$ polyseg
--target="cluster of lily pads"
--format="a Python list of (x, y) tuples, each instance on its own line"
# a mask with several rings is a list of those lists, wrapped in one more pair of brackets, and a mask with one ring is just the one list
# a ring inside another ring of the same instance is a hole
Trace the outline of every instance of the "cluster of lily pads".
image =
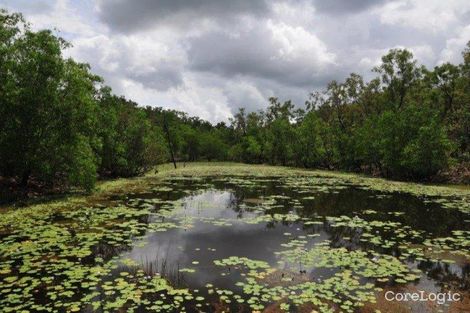
[(242, 295), (225, 290), (215, 289), (223, 301), (230, 303), (234, 301), (240, 303), (245, 303), (255, 312), (261, 311), (269, 305), (275, 304), (279, 311), (290, 312), (291, 307), (313, 306), (320, 312), (353, 312), (355, 308), (362, 306), (364, 302), (375, 302), (375, 288), (373, 283), (362, 283), (359, 277), (353, 274), (351, 270), (340, 271), (325, 279), (313, 281), (307, 279), (297, 278), (295, 273), (285, 270), (279, 275), (280, 270), (269, 266), (266, 262), (232, 256), (228, 258), (214, 261), (215, 265), (237, 267), (248, 271), (242, 274), (244, 280), (235, 284), (241, 289)]
[(335, 268), (334, 272), (327, 277), (319, 277), (314, 279), (298, 274), (289, 267), (271, 267), (267, 262), (234, 256), (213, 262), (218, 266), (237, 268), (246, 271), (242, 274), (244, 280), (235, 284), (242, 288), (242, 296), (217, 290), (222, 295), (222, 299), (228, 303), (235, 301), (242, 302), (247, 298), (246, 303), (255, 311), (261, 310), (270, 304), (276, 303), (280, 310), (288, 312), (291, 306), (299, 307), (312, 305), (321, 312), (351, 312), (368, 302), (375, 303), (375, 294), (383, 289), (375, 285), (374, 280), (384, 283), (391, 277), (396, 277), (396, 281), (404, 283), (420, 278), (397, 259), (388, 255), (382, 255), (374, 252), (348, 251), (343, 248), (331, 249), (326, 242), (318, 244), (315, 248), (305, 251), (303, 243), (297, 241), (287, 246), (294, 248), (277, 253), (283, 261), (295, 263), (303, 262), (305, 267), (326, 268)]
[[(280, 244), (275, 265), (241, 256), (232, 256), (214, 261), (211, 266), (236, 269), (242, 277), (230, 290), (219, 288), (209, 283), (205, 286), (207, 294), (228, 305), (248, 306), (253, 311), (261, 311), (268, 306), (276, 306), (279, 311), (289, 312), (294, 308), (308, 307), (321, 312), (351, 312), (367, 303), (374, 303), (378, 292), (387, 284), (407, 284), (419, 280), (421, 272), (408, 266), (410, 260), (423, 260), (448, 263), (461, 262), (470, 263), (470, 231), (454, 230), (449, 237), (435, 237), (394, 220), (373, 219), (375, 210), (365, 210), (354, 216), (300, 216), (296, 209), (303, 208), (303, 201), (312, 201), (321, 193), (337, 193), (352, 186), (359, 188), (371, 188), (367, 181), (350, 177), (285, 177), (277, 178), (225, 177), (214, 180), (233, 188), (264, 190), (267, 184), (278, 184), (280, 190), (295, 190), (295, 196), (289, 196), (285, 193), (267, 194), (254, 201), (236, 204), (245, 213), (242, 217), (220, 218), (187, 214), (187, 198), (214, 187), (210, 181), (185, 177), (173, 177), (149, 187), (152, 197), (139, 197), (139, 193), (113, 202), (87, 206), (80, 204), (66, 211), (55, 206), (45, 207), (35, 210), (27, 208), (2, 214), (0, 221), (0, 307), (3, 312), (72, 312), (89, 310), (107, 312), (124, 311), (170, 312), (203, 311), (208, 308), (208, 299), (191, 289), (172, 286), (168, 279), (159, 273), (146, 274), (138, 262), (120, 258), (121, 253), (138, 243), (144, 245), (147, 234), (163, 232), (173, 229), (190, 229), (197, 223), (206, 223), (219, 227), (229, 227), (236, 223), (245, 223), (251, 225), (274, 223), (297, 224), (304, 232), (300, 235), (285, 234), (287, 241)], [(470, 212), (466, 196), (449, 192), (443, 194), (441, 189), (415, 187), (411, 193), (448, 208)], [(355, 248), (336, 247), (329, 241), (318, 241), (319, 234), (315, 232), (315, 226), (343, 228), (352, 236), (343, 236), (343, 240), (361, 244)], [(308, 276), (313, 269), (330, 269), (330, 276)], [(213, 203), (199, 201), (199, 210), (218, 210)], [(178, 269), (180, 273), (197, 274), (196, 266)], [(190, 181), (192, 189), (182, 189), (179, 184)], [(381, 196), (389, 196), (379, 183), (373, 188), (385, 192)], [(397, 185), (393, 192), (403, 191), (402, 185)], [(391, 212), (391, 216), (399, 216), (402, 212)]]
[(120, 265), (117, 254), (131, 244), (135, 238), (139, 238), (147, 229), (148, 224), (139, 220), (148, 216), (151, 211), (144, 209), (137, 210), (122, 206), (102, 208), (98, 207), (83, 207), (78, 210), (58, 212), (38, 218), (34, 213), (30, 218), (26, 213), (22, 220), (1, 229), (4, 233), (0, 245), (0, 306), (3, 312), (58, 311), (79, 311), (87, 307), (105, 312), (113, 312), (119, 308), (125, 308), (130, 312), (142, 306), (153, 312), (166, 312), (173, 307), (181, 311), (182, 295), (187, 300), (192, 298), (187, 289), (173, 289), (166, 280), (158, 275), (147, 278), (141, 270), (133, 274), (123, 271), (115, 279), (113, 271), (118, 270)]

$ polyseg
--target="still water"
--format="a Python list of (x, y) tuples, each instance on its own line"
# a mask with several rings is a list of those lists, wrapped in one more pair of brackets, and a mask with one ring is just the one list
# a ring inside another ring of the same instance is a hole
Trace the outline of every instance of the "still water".
[[(156, 182), (136, 193), (113, 195), (108, 201), (89, 208), (78, 208), (73, 212), (55, 213), (42, 221), (25, 219), (21, 228), (2, 232), (0, 275), (0, 304), (5, 312), (14, 312), (19, 308), (29, 311), (144, 312), (379, 312), (468, 312), (470, 283), (470, 218), (467, 212), (442, 207), (442, 203), (404, 193), (378, 192), (340, 180), (331, 178), (269, 177), (212, 177), (201, 179), (180, 177)], [(462, 294), (462, 302), (439, 304), (432, 302), (395, 303), (383, 300), (385, 291), (410, 292), (422, 290), (428, 293), (450, 292)]]
[[(412, 195), (396, 193), (383, 194), (349, 185), (333, 184), (318, 184), (311, 193), (309, 188), (296, 188), (291, 181), (284, 181), (277, 178), (244, 178), (245, 185), (237, 179), (224, 178), (219, 180), (214, 178), (201, 181), (168, 181), (171, 190), (129, 196), (130, 200), (137, 200), (138, 206), (153, 198), (167, 201), (180, 200), (183, 205), (168, 220), (192, 220), (188, 227), (179, 228), (147, 234), (144, 247), (135, 246), (122, 257), (133, 259), (143, 267), (146, 273), (158, 273), (172, 279), (172, 284), (198, 291), (209, 304), (218, 302), (218, 294), (209, 295), (205, 286), (209, 284), (221, 289), (230, 290), (241, 295), (245, 302), (250, 299), (237, 284), (242, 278), (238, 267), (218, 267), (213, 261), (235, 256), (264, 261), (285, 276), (296, 282), (313, 281), (323, 281), (338, 272), (340, 266), (318, 267), (314, 264), (298, 262), (281, 263), (277, 252), (282, 251), (283, 245), (300, 238), (307, 241), (301, 249), (308, 250), (323, 242), (328, 242), (330, 247), (337, 248), (344, 247), (351, 251), (371, 249), (389, 255), (400, 256), (399, 240), (391, 247), (375, 246), (361, 239), (362, 227), (335, 227), (330, 217), (348, 217), (362, 221), (379, 221), (399, 223), (400, 229), (388, 229), (387, 225), (376, 229), (382, 240), (392, 240), (401, 228), (422, 232), (428, 238), (446, 237), (454, 230), (470, 230), (467, 214), (459, 212), (450, 212), (435, 203), (427, 203)], [(444, 263), (430, 257), (420, 261), (410, 257), (405, 262), (409, 268), (421, 269), (420, 278), (408, 285), (430, 292), (438, 292), (455, 288), (462, 291), (470, 289), (470, 266), (468, 260), (457, 263)], [(278, 213), (281, 218), (254, 223), (250, 222), (263, 215), (273, 216)], [(414, 304), (414, 312), (432, 312), (428, 307)], [(411, 239), (412, 244), (420, 245), (425, 239), (423, 234)], [(223, 306), (237, 312), (244, 308), (238, 303)], [(281, 281), (273, 279), (268, 285), (287, 285)], [(194, 269), (194, 273), (186, 273), (180, 269)], [(390, 281), (387, 285), (391, 289), (397, 284)], [(182, 197), (181, 190), (190, 194)], [(316, 221), (312, 225), (307, 221)]]

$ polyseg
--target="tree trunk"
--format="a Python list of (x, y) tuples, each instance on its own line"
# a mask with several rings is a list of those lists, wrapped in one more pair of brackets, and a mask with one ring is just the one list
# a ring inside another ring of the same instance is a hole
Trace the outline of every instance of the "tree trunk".
[(170, 152), (172, 162), (174, 165), (175, 170), (177, 167), (176, 162), (174, 156), (173, 147), (171, 141), (170, 133), (169, 130), (165, 116), (164, 112), (163, 115), (163, 127), (166, 134), (167, 139)]
[(31, 174), (31, 170), (29, 169), (25, 170), (24, 170), (21, 178), (20, 185), (21, 188), (26, 188), (28, 184), (29, 178)]

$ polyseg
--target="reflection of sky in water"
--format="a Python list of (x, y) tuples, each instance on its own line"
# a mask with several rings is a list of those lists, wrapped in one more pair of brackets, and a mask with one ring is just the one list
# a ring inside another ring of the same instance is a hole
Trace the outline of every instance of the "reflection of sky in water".
[(184, 208), (180, 215), (187, 216), (202, 217), (225, 218), (235, 219), (237, 216), (236, 212), (231, 209), (236, 206), (234, 202), (236, 200), (234, 194), (228, 191), (223, 191), (209, 190), (186, 198), (184, 201)]
[[(215, 186), (221, 190), (211, 189), (197, 192), (182, 199), (183, 207), (177, 214), (168, 221), (194, 216), (193, 227), (186, 229), (173, 229), (163, 232), (148, 233), (145, 240), (147, 244), (143, 247), (135, 246), (123, 257), (129, 257), (137, 261), (147, 270), (151, 267), (160, 271), (165, 262), (166, 267), (162, 274), (169, 272), (177, 273), (182, 277), (181, 284), (187, 287), (204, 290), (208, 282), (220, 288), (236, 290), (235, 283), (243, 279), (237, 270), (214, 266), (213, 260), (235, 256), (265, 261), (274, 267), (280, 267), (275, 252), (285, 250), (280, 244), (287, 243), (292, 239), (311, 234), (318, 234), (315, 238), (308, 237), (305, 249), (310, 249), (314, 243), (329, 240), (332, 247), (346, 247), (353, 250), (361, 248), (360, 235), (362, 230), (341, 227), (335, 228), (327, 224), (306, 226), (301, 223), (262, 222), (258, 224), (247, 224), (242, 219), (263, 214), (258, 212), (250, 212), (257, 202), (245, 200), (269, 196), (269, 187), (262, 192), (244, 189), (227, 190), (225, 186)], [(379, 199), (371, 197), (371, 192), (348, 189), (335, 194), (327, 193), (315, 194), (314, 200), (303, 201), (302, 205), (294, 210), (299, 216), (309, 219), (318, 213), (333, 216), (345, 215), (353, 216), (365, 209), (373, 208), (379, 212), (373, 219), (399, 219), (405, 224), (416, 223), (419, 229), (421, 225), (428, 227), (423, 221), (437, 219), (451, 228), (461, 222), (457, 216), (448, 214), (442, 210), (428, 205), (424, 211), (422, 202), (408, 196), (401, 198), (396, 195), (392, 198)], [(424, 262), (409, 263), (410, 268), (418, 267), (426, 272), (432, 270), (432, 275), (424, 274), (421, 280), (414, 285), (417, 289), (437, 292), (441, 289), (439, 275), (462, 277), (469, 276), (461, 265), (428, 265)], [(316, 268), (306, 268), (309, 281), (331, 276), (335, 269)], [(288, 200), (279, 199), (276, 204), (284, 204), (274, 209), (278, 213), (289, 213), (293, 208)], [(201, 220), (227, 221), (230, 225), (217, 226)], [(388, 212), (407, 209), (407, 215), (391, 216)], [(294, 271), (306, 270), (302, 264), (289, 264)], [(194, 268), (196, 273), (179, 273), (180, 268)], [(303, 199), (291, 191), (290, 199)]]
[[(276, 251), (282, 250), (280, 244), (289, 242), (290, 236), (283, 235), (290, 232), (292, 236), (305, 234), (300, 224), (283, 225), (278, 222), (275, 227), (267, 227), (265, 223), (249, 224), (237, 219), (239, 213), (233, 210), (236, 205), (234, 194), (228, 191), (221, 191), (211, 190), (184, 199), (184, 209), (179, 215), (180, 217), (189, 216), (220, 219), (231, 219), (230, 226), (216, 226), (209, 223), (194, 220), (192, 228), (184, 229), (171, 229), (165, 232), (157, 232), (149, 234), (146, 238), (147, 244), (143, 247), (134, 246), (132, 250), (123, 257), (130, 257), (145, 266), (157, 262), (161, 265), (165, 261), (168, 269), (176, 271), (180, 268), (194, 268), (197, 272), (185, 275), (192, 288), (199, 288), (210, 282), (224, 288), (232, 288), (238, 276), (229, 272), (225, 277), (220, 274), (226, 269), (214, 266), (213, 260), (235, 256), (241, 256), (268, 262), (272, 266), (277, 266)], [(326, 239), (326, 234), (320, 237), (316, 237), (315, 241)], [(243, 217), (253, 216), (253, 213), (244, 212)], [(192, 264), (193, 260), (200, 264)]]

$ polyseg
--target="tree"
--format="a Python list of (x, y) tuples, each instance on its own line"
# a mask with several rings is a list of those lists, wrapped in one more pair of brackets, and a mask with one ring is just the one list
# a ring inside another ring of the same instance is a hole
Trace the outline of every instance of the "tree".
[(201, 141), (200, 134), (194, 129), (186, 125), (181, 128), (183, 143), (182, 150), (185, 160), (190, 161), (197, 161), (201, 153)]
[(262, 146), (254, 136), (249, 135), (245, 137), (242, 143), (243, 150), (244, 152), (243, 157), (243, 161), (247, 162), (248, 163), (260, 163), (262, 159)]
[(266, 114), (266, 118), (268, 123), (274, 121), (278, 119), (283, 119), (289, 121), (294, 117), (293, 111), (294, 107), (293, 103), (289, 100), (288, 100), (283, 103), (282, 103), (275, 97), (270, 97), (269, 100), (270, 104), (268, 107)]
[(448, 164), (448, 157), (451, 147), (444, 130), (439, 122), (435, 110), (421, 108), (415, 105), (409, 105), (403, 112), (386, 111), (380, 118), (377, 126), (379, 138), (375, 139), (379, 142), (378, 148), (381, 159), (381, 166), (386, 176), (401, 178), (423, 179), (434, 175)]
[(405, 100), (405, 97), (409, 91), (422, 76), (422, 68), (418, 67), (416, 60), (414, 60), (411, 52), (405, 49), (391, 49), (386, 55), (382, 57), (382, 64), (374, 68), (374, 71), (380, 74), (382, 82), (384, 85), (389, 102), (394, 110), (398, 110), (402, 107)]
[(448, 164), (448, 156), (451, 146), (443, 128), (439, 124), (436, 120), (431, 120), (429, 124), (420, 126), (414, 138), (404, 147), (401, 159), (401, 165), (405, 168), (407, 175), (417, 179), (424, 179), (432, 176), (438, 173), (442, 169), (446, 168)]
[(266, 158), (273, 164), (279, 164), (284, 166), (288, 164), (292, 160), (293, 154), (293, 149), (292, 145), (294, 137), (293, 129), (289, 122), (286, 119), (280, 118), (271, 122), (266, 130), (265, 147)]
[(37, 32), (32, 32), (19, 15), (9, 15), (3, 10), (0, 15), (1, 58), (6, 62), (0, 68), (1, 88), (0, 103), (2, 118), (0, 133), (0, 173), (7, 176), (19, 177), (22, 186), (26, 187), (28, 180), (32, 176), (48, 184), (59, 181), (74, 185), (79, 185), (89, 189), (94, 185), (97, 161), (93, 152), (97, 144), (94, 130), (96, 123), (95, 115), (97, 107), (94, 101), (94, 85), (100, 79), (90, 73), (88, 66), (64, 59), (61, 52), (68, 45), (65, 41), (46, 30)]
[(220, 138), (215, 135), (215, 134), (211, 132), (207, 132), (201, 135), (201, 150), (202, 154), (208, 161), (215, 160), (224, 160), (226, 153), (227, 149), (225, 145)]
[(146, 112), (137, 108), (137, 104), (122, 97), (118, 97), (105, 92), (102, 96), (100, 100), (102, 111), (102, 117), (101, 124), (105, 126), (101, 134), (102, 138), (102, 142), (100, 174), (110, 176), (133, 176), (141, 174), (153, 166), (167, 160), (168, 151), (165, 144), (164, 135), (162, 129), (152, 124)]
[(448, 113), (452, 113), (453, 109), (454, 100), (456, 96), (457, 86), (461, 73), (458, 67), (449, 63), (446, 63), (439, 66), (436, 66), (433, 71), (427, 71), (425, 79), (429, 82), (430, 88), (424, 91), (430, 95), (432, 103), (436, 109), (440, 111), (443, 117), (447, 116)]
[(315, 112), (309, 112), (305, 117), (303, 121), (295, 131), (296, 143), (294, 147), (297, 165), (309, 168), (322, 166), (325, 161), (326, 150), (325, 149), (321, 132), (326, 126), (322, 120), (317, 116)]

